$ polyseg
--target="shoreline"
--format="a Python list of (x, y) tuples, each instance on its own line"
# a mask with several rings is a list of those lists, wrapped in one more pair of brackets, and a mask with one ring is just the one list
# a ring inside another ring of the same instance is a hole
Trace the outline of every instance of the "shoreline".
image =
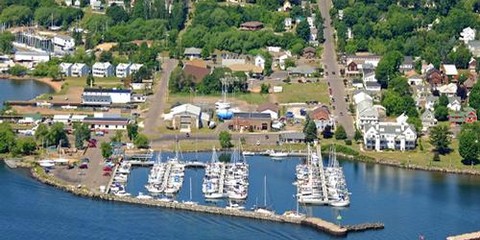
[(10, 75), (8, 74), (0, 74), (0, 80), (11, 80), (20, 81), (27, 80), (31, 80), (43, 83), (47, 85), (54, 90), (55, 94), (61, 91), (63, 83), (62, 81), (57, 81), (59, 82), (52, 81), (52, 78), (44, 77), (36, 77), (28, 75), (22, 76), (22, 77)]

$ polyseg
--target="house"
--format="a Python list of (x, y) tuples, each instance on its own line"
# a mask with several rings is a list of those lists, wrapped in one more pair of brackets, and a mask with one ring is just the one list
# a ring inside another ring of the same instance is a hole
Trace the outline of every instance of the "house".
[(310, 42), (316, 42), (317, 40), (318, 32), (316, 28), (315, 27), (311, 27), (310, 30), (310, 34), (309, 38)]
[(210, 116), (208, 113), (202, 112), (200, 107), (190, 104), (182, 104), (171, 109), (169, 113), (162, 115), (168, 128), (179, 130), (182, 132), (191, 132), (192, 129), (198, 129), (208, 125), (210, 120)]
[(228, 67), (235, 64), (246, 64), (246, 60), (245, 57), (235, 54), (222, 54), (221, 57), (221, 65), (224, 67)]
[(230, 130), (243, 132), (241, 131), (270, 131), (272, 122), (270, 113), (262, 113), (242, 112), (234, 113), (232, 119), (228, 121), (228, 127)]
[(299, 65), (299, 66), (287, 68), (288, 74), (291, 76), (299, 76), (308, 77), (312, 77), (316, 71), (316, 68), (312, 66), (308, 65)]
[(230, 69), (234, 72), (244, 72), (247, 76), (255, 78), (261, 78), (263, 75), (263, 70), (259, 67), (254, 65), (254, 64), (247, 63), (245, 64), (233, 64), (227, 67)]
[(430, 95), (425, 98), (425, 109), (432, 111), (434, 111), (434, 107), (437, 101), (438, 101), (438, 97), (436, 96)]
[(435, 126), (437, 124), (437, 120), (435, 117), (433, 112), (427, 109), (422, 113), (421, 117), (422, 125), (422, 131), (425, 132), (431, 127)]
[(287, 12), (291, 10), (292, 8), (292, 7), (291, 3), (288, 0), (284, 1), (283, 6), (277, 10)]
[(303, 49), (302, 56), (308, 59), (311, 59), (315, 57), (316, 53), (316, 49), (312, 47), (307, 47)]
[(104, 7), (101, 1), (99, 0), (90, 0), (90, 5), (93, 11), (99, 11), (103, 10), (103, 6)]
[(477, 60), (476, 59), (472, 57), (468, 64), (468, 70), (472, 73), (476, 73), (477, 64)]
[(460, 111), (461, 107), (461, 99), (459, 97), (455, 96), (450, 96), (452, 97), (448, 97), (448, 102), (447, 108), (452, 111)]
[(259, 55), (257, 55), (254, 60), (255, 64), (255, 66), (257, 66), (261, 68), (263, 71), (265, 67), (265, 58), (263, 56)]
[(373, 150), (380, 151), (386, 149), (400, 150), (402, 151), (415, 149), (416, 145), (417, 134), (414, 126), (407, 123), (406, 121), (408, 117), (402, 114), (402, 115), (398, 117), (396, 122), (379, 122), (371, 124), (366, 125), (363, 132), (364, 140), (364, 148), (368, 150)]
[(119, 6), (125, 9), (126, 8), (125, 3), (125, 1), (121, 0), (108, 0), (107, 3), (108, 7), (111, 7), (113, 5)]
[(448, 117), (451, 125), (460, 125), (466, 123), (473, 123), (477, 121), (478, 119), (477, 120), (476, 110), (470, 107), (467, 107), (462, 110), (463, 111), (454, 112), (450, 113)]
[(363, 76), (362, 80), (363, 78), (363, 83), (365, 84), (369, 82), (377, 82), (377, 80), (375, 76), (375, 72), (373, 71), (367, 71), (369, 72), (364, 72)]
[(423, 78), (419, 75), (413, 75), (408, 78), (408, 81), (409, 85), (415, 85), (417, 86), (422, 84), (423, 82)]
[(293, 25), (293, 21), (292, 18), (288, 17), (289, 18), (285, 18), (284, 23), (286, 31), (287, 30), (291, 29)]
[(353, 79), (352, 82), (352, 86), (356, 88), (357, 89), (363, 89), (364, 85), (362, 80), (360, 79)]
[(190, 59), (202, 58), (201, 57), (201, 55), (202, 49), (193, 47), (189, 47), (191, 48), (186, 48), (184, 52), (184, 57)]
[(284, 132), (286, 133), (281, 133), (279, 137), (280, 142), (285, 143), (305, 143), (306, 139), (305, 138), (305, 134), (302, 132)]
[(113, 65), (112, 65), (108, 62), (96, 62), (92, 67), (92, 75), (95, 77), (108, 77), (113, 76)]
[(188, 76), (192, 76), (195, 83), (198, 83), (202, 81), (204, 77), (206, 77), (211, 72), (210, 68), (208, 68), (207, 64), (202, 60), (191, 60), (193, 61), (189, 61), (184, 64), (183, 69), (184, 73)]
[(379, 113), (378, 109), (380, 106), (373, 105), (373, 101), (365, 100), (357, 104), (356, 113), (356, 127), (359, 129), (364, 129), (366, 125), (374, 123), (377, 123), (379, 120)]
[(472, 53), (473, 57), (480, 57), (480, 40), (473, 40), (468, 42), (467, 46), (471, 53)]
[(145, 95), (141, 94), (132, 94), (131, 97), (131, 101), (129, 102), (134, 103), (141, 103), (146, 102), (147, 98)]
[(76, 63), (72, 65), (71, 70), (71, 76), (74, 77), (82, 77), (88, 75), (90, 71), (89, 67), (86, 64), (82, 63)]
[(458, 77), (458, 71), (455, 65), (453, 64), (443, 64), (442, 67), (443, 72), (446, 77), (448, 77), (449, 80), (456, 80)]
[(443, 85), (442, 86), (435, 88), (439, 91), (440, 95), (447, 95), (448, 97), (452, 97), (456, 95), (457, 89), (457, 85), (454, 83), (449, 83), (451, 84)]
[(72, 76), (72, 68), (73, 64), (71, 63), (66, 63), (62, 62), (62, 64), (61, 62), (59, 66), (60, 68), (60, 72), (61, 72), (63, 76), (68, 77)]
[(433, 87), (444, 84), (446, 84), (449, 82), (443, 76), (442, 72), (439, 70), (433, 67), (426, 70), (426, 79), (429, 84)]
[(89, 125), (91, 129), (102, 130), (126, 130), (129, 122), (128, 118), (115, 117), (109, 118), (111, 117), (101, 117), (103, 118), (95, 117), (86, 117), (88, 118), (84, 118), (83, 123), (85, 123)]
[(414, 66), (414, 60), (412, 56), (405, 56), (400, 66), (399, 67), (399, 71), (403, 73), (405, 73), (409, 71), (413, 70)]
[(353, 99), (355, 104), (357, 105), (361, 102), (367, 100), (372, 102), (373, 104), (373, 98), (368, 94), (364, 91), (359, 91), (355, 93), (354, 92)]
[(132, 91), (129, 89), (105, 89), (85, 88), (82, 94), (82, 104), (94, 105), (98, 104), (99, 105), (103, 105), (107, 102), (115, 104), (123, 104), (131, 102), (131, 97)]
[(123, 78), (124, 78), (130, 75), (130, 70), (131, 64), (129, 63), (121, 63), (117, 65), (116, 70), (116, 77)]
[(333, 118), (330, 113), (330, 112), (327, 106), (322, 106), (314, 109), (310, 114), (310, 118), (314, 121), (318, 131), (321, 132), (325, 129), (326, 126), (331, 126), (333, 130), (335, 127), (335, 122)]
[(60, 34), (55, 36), (54, 37), (52, 40), (54, 47), (56, 47), (63, 51), (69, 51), (74, 50), (75, 46), (75, 42), (74, 38), (70, 37), (71, 36), (61, 35)]
[(248, 21), (250, 22), (245, 22), (241, 24), (240, 25), (240, 29), (243, 30), (254, 31), (259, 30), (263, 28), (263, 23), (258, 21)]
[(381, 85), (377, 82), (368, 82), (364, 83), (365, 90), (372, 92), (380, 92), (381, 90)]
[(43, 52), (23, 51), (16, 51), (14, 57), (14, 61), (17, 62), (29, 62), (34, 64), (42, 62), (46, 62), (50, 60), (50, 55), (47, 53)]
[(130, 70), (130, 74), (133, 74), (139, 71), (141, 67), (142, 69), (143, 65), (144, 64), (139, 64), (133, 63), (132, 65), (131, 63)]
[(274, 120), (278, 119), (278, 115), (279, 107), (277, 104), (269, 103), (265, 103), (259, 106), (258, 105), (257, 112), (263, 113), (267, 113), (270, 114), (272, 120)]
[(476, 34), (476, 30), (471, 28), (472, 27), (466, 27), (468, 28), (464, 28), (460, 34), (459, 40), (463, 41), (466, 45), (467, 44), (471, 41), (475, 40)]
[(473, 88), (474, 84), (478, 81), (474, 79), (476, 78), (470, 77), (463, 83), (463, 84), (468, 91), (469, 91)]
[(73, 0), (65, 0), (64, 2), (67, 7), (69, 7), (73, 5)]

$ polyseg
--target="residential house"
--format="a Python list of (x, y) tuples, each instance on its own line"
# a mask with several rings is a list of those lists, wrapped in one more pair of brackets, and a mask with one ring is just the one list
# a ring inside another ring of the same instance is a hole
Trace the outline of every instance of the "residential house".
[(467, 46), (471, 53), (472, 53), (473, 57), (480, 57), (480, 40), (473, 40), (468, 42)]
[(289, 75), (291, 76), (295, 76), (302, 77), (300, 76), (307, 77), (313, 77), (314, 73), (316, 72), (316, 68), (312, 66), (308, 65), (298, 65), (300, 66), (293, 67), (289, 67), (287, 70)]
[(316, 53), (316, 49), (312, 47), (307, 47), (303, 49), (302, 56), (306, 58), (307, 59), (311, 59), (315, 57)]
[(331, 126), (333, 130), (335, 127), (335, 122), (333, 117), (332, 117), (330, 112), (327, 106), (322, 106), (314, 109), (310, 114), (310, 119), (314, 121), (318, 131), (321, 132), (325, 129), (326, 126)]
[(293, 26), (293, 19), (289, 17), (287, 19), (286, 17), (284, 21), (285, 29), (287, 30), (291, 29)]
[(193, 47), (189, 47), (191, 48), (186, 48), (184, 52), (184, 57), (190, 59), (202, 58), (201, 57), (201, 55), (202, 49)]
[(103, 10), (104, 7), (101, 1), (99, 0), (90, 0), (90, 5), (93, 11), (99, 11)]
[(130, 75), (130, 68), (132, 64), (128, 63), (121, 63), (117, 65), (116, 70), (116, 76), (120, 78), (124, 78)]
[(302, 132), (284, 132), (286, 133), (281, 133), (279, 137), (280, 142), (285, 143), (305, 143), (306, 139), (305, 138), (305, 134)]
[(162, 115), (168, 128), (176, 129), (181, 131), (179, 132), (191, 132), (192, 129), (198, 129), (208, 125), (210, 120), (210, 116), (208, 113), (202, 112), (200, 107), (190, 104), (182, 104), (171, 109), (170, 113)]
[(86, 64), (82, 63), (76, 63), (72, 65), (71, 70), (71, 76), (74, 77), (82, 77), (88, 75), (90, 71), (90, 69)]
[(113, 76), (113, 65), (108, 62), (96, 62), (92, 67), (92, 75), (95, 77), (109, 77)]
[(379, 122), (371, 124), (366, 125), (363, 132), (364, 140), (364, 148), (368, 150), (374, 150), (379, 151), (387, 149), (400, 150), (402, 151), (415, 149), (416, 145), (417, 134), (414, 126), (407, 123), (408, 116), (402, 115), (398, 117), (396, 122)]
[(94, 104), (99, 103), (109, 102), (115, 104), (123, 104), (131, 102), (131, 97), (132, 91), (129, 89), (103, 89), (89, 88), (85, 88), (82, 97), (82, 103), (85, 104), (96, 105)]
[(447, 108), (451, 110), (452, 111), (460, 111), (461, 107), (461, 99), (459, 97), (455, 96), (450, 96), (452, 97), (448, 97), (449, 104), (448, 102)]
[(50, 55), (47, 53), (43, 52), (23, 51), (16, 51), (14, 57), (14, 62), (19, 63), (31, 63), (32, 65), (33, 66), (41, 62), (46, 62), (50, 60)]
[(377, 82), (367, 82), (363, 85), (365, 85), (365, 90), (372, 92), (380, 92), (381, 90), (381, 85)]
[(73, 0), (65, 0), (64, 2), (67, 7), (69, 7), (73, 5)]
[(141, 67), (142, 69), (143, 65), (144, 64), (139, 64), (133, 63), (132, 65), (131, 63), (130, 70), (130, 74), (133, 74), (139, 71)]
[(352, 86), (356, 88), (357, 89), (363, 89), (364, 85), (362, 80), (360, 79), (353, 79), (352, 82)]
[(129, 122), (128, 118), (115, 117), (109, 118), (111, 117), (104, 117), (100, 118), (96, 117), (88, 117), (84, 118), (83, 123), (85, 123), (90, 126), (91, 129), (102, 130), (126, 130)]
[(443, 64), (442, 66), (442, 70), (444, 74), (448, 79), (452, 81), (456, 81), (458, 78), (458, 71), (455, 65), (453, 64)]
[(447, 95), (448, 97), (452, 97), (456, 95), (457, 89), (457, 85), (454, 83), (449, 83), (451, 84), (443, 85), (442, 86), (435, 88), (439, 91), (440, 95)]
[(245, 64), (233, 64), (227, 67), (230, 69), (234, 72), (243, 72), (248, 76), (254, 78), (262, 78), (263, 76), (263, 70), (259, 67), (254, 65), (254, 64), (247, 63)]
[(363, 129), (366, 124), (375, 123), (379, 121), (379, 113), (378, 108), (381, 106), (374, 106), (373, 103), (373, 98), (365, 92), (363, 91), (359, 91), (358, 93), (354, 94), (353, 98), (354, 102), (356, 105), (356, 113), (355, 117), (356, 127), (359, 129)]
[(412, 56), (405, 56), (400, 66), (399, 67), (399, 71), (403, 73), (405, 73), (414, 69), (414, 60)]
[(425, 132), (431, 127), (435, 126), (437, 124), (437, 120), (435, 117), (433, 112), (427, 109), (422, 113), (421, 117), (422, 125), (422, 131)]
[(310, 30), (310, 34), (309, 41), (311, 42), (315, 42), (319, 39), (317, 39), (318, 34), (318, 30), (314, 27), (311, 27)]
[(423, 82), (423, 78), (419, 75), (413, 75), (408, 78), (408, 81), (409, 85), (421, 85)]
[(61, 72), (63, 76), (68, 77), (72, 76), (72, 68), (73, 64), (72, 63), (68, 63), (62, 62), (62, 64), (61, 62), (59, 66), (60, 68), (60, 72)]
[(469, 92), (473, 87), (477, 81), (475, 78), (471, 77), (469, 77), (463, 84), (468, 91)]
[(432, 111), (434, 111), (434, 109), (435, 105), (438, 100), (438, 97), (436, 96), (430, 95), (426, 97), (425, 105), (425, 109)]
[(228, 121), (228, 129), (235, 131), (270, 131), (272, 122), (270, 113), (262, 113), (242, 112), (234, 113), (232, 119)]
[(477, 121), (478, 120), (477, 117), (476, 110), (470, 107), (466, 107), (462, 110), (457, 112), (451, 112), (449, 116), (448, 116), (450, 124), (453, 125), (460, 125), (466, 123), (473, 123)]
[(54, 47), (56, 47), (60, 49), (62, 51), (69, 51), (74, 50), (75, 46), (75, 41), (72, 37), (58, 34), (60, 35), (53, 36), (55, 37), (52, 40)]
[(428, 68), (430, 69), (426, 70), (426, 79), (429, 84), (433, 87), (441, 85), (446, 84), (448, 83), (448, 79), (446, 80), (443, 76), (442, 72), (439, 70), (433, 67), (434, 68)]
[(221, 57), (221, 65), (224, 67), (228, 67), (235, 64), (246, 64), (246, 60), (244, 56), (242, 56), (235, 54), (222, 54)]
[(476, 59), (472, 57), (470, 61), (469, 60), (468, 68), (471, 74), (472, 73), (476, 73), (477, 64), (477, 60)]
[(255, 66), (256, 66), (260, 67), (263, 71), (265, 67), (265, 61), (266, 61), (264, 57), (260, 55), (257, 55), (254, 60), (255, 64)]
[(248, 22), (245, 22), (241, 24), (240, 25), (240, 29), (243, 30), (254, 31), (262, 29), (264, 25), (263, 24), (262, 22), (256, 21), (252, 21)]
[(266, 103), (259, 106), (258, 105), (257, 112), (264, 113), (269, 113), (271, 117), (272, 120), (274, 120), (278, 119), (278, 115), (279, 107), (277, 104), (270, 103)]
[(364, 91), (358, 91), (354, 93), (353, 97), (354, 103), (358, 105), (361, 102), (365, 100), (371, 101), (373, 104), (373, 99), (369, 94)]
[(291, 3), (288, 0), (284, 1), (283, 6), (277, 10), (287, 12), (291, 10), (292, 8), (292, 7)]
[(463, 41), (466, 44), (468, 44), (470, 41), (475, 40), (476, 34), (476, 30), (471, 28), (472, 27), (466, 27), (468, 28), (464, 28), (460, 34), (459, 40)]

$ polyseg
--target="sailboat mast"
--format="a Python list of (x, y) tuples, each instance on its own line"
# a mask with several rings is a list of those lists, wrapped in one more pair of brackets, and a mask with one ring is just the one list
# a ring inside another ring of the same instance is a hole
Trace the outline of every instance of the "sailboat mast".
[(266, 174), (264, 177), (264, 206), (266, 207), (267, 206), (266, 199)]
[(190, 197), (190, 201), (192, 201), (192, 180), (190, 176), (189, 182), (190, 188), (190, 193), (189, 191)]

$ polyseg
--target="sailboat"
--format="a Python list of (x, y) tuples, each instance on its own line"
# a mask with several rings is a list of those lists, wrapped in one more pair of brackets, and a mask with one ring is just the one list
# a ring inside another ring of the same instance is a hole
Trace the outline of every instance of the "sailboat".
[(342, 168), (337, 161), (336, 156), (335, 148), (332, 146), (330, 150), (329, 162), (329, 166), (325, 168), (327, 188), (328, 190), (328, 198), (330, 206), (339, 207), (345, 207), (350, 205), (349, 193)]
[(257, 213), (265, 214), (268, 215), (272, 215), (276, 213), (272, 210), (268, 209), (267, 205), (267, 201), (266, 196), (267, 195), (266, 190), (266, 184), (267, 178), (265, 174), (264, 179), (264, 205), (260, 207), (257, 207), (254, 211)]
[(195, 205), (196, 205), (199, 203), (192, 201), (192, 180), (190, 176), (189, 183), (189, 197), (190, 197), (189, 201), (185, 201), (184, 204)]
[(225, 169), (225, 165), (219, 162), (215, 147), (213, 148), (211, 162), (207, 164), (206, 169), (206, 173), (203, 182), (202, 187), (202, 191), (204, 194), (206, 199), (218, 199), (223, 198), (226, 196), (224, 192), (224, 178), (223, 180)]

